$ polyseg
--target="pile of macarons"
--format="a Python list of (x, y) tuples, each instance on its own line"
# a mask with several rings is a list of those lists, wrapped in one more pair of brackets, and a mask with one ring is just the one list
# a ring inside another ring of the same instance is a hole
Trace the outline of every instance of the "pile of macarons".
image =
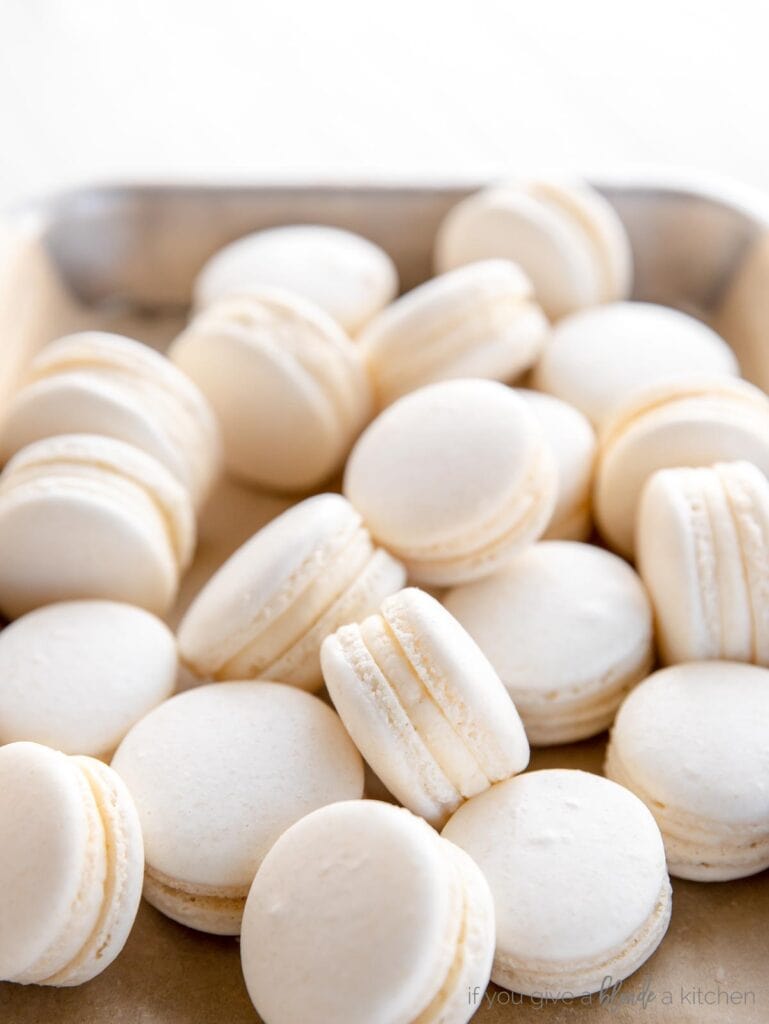
[[(0, 633), (0, 981), (70, 987), (106, 970), (126, 944), (141, 897), (179, 925), (239, 939), (245, 983), (264, 1024), (332, 1024), (461, 1024), (471, 1018), (490, 979), (513, 992), (554, 1000), (589, 995), (629, 977), (661, 944), (672, 914), (671, 876), (699, 881), (732, 880), (769, 868), (769, 397), (742, 378), (731, 347), (703, 321), (673, 309), (634, 301), (631, 243), (614, 209), (584, 182), (514, 181), (470, 195), (446, 214), (435, 239), (435, 277), (401, 295), (394, 261), (376, 244), (337, 226), (291, 225), (259, 230), (214, 253), (195, 281), (192, 316), (166, 355), (129, 338), (89, 330), (52, 342), (34, 359), (0, 423), (0, 611), (9, 623)], [(289, 506), (219, 565), (170, 631), (181, 579), (193, 560), (199, 516), (224, 474), (245, 486), (292, 497)], [(564, 768), (527, 772), (531, 746), (559, 746), (595, 737), (610, 729), (604, 776)]]

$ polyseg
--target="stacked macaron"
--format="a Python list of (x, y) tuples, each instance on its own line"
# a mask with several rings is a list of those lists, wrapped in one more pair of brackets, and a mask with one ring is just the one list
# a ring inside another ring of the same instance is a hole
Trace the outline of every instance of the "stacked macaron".
[[(468, 197), (446, 215), (435, 241), (436, 277), (399, 297), (396, 266), (379, 246), (344, 229), (311, 223), (272, 227), (231, 242), (207, 262), (194, 285), (194, 313), (166, 356), (126, 338), (88, 331), (53, 342), (33, 363), (0, 429), (0, 611), (14, 621), (0, 636), (0, 981), (76, 985), (108, 967), (126, 941), (141, 896), (175, 922), (213, 935), (239, 936), (247, 991), (265, 1024), (306, 1024), (307, 1019), (362, 1024), (465, 1024), (489, 981), (540, 999), (586, 996), (621, 982), (651, 957), (666, 933), (672, 906), (669, 874), (703, 881), (735, 878), (769, 868), (769, 398), (743, 379), (727, 342), (686, 313), (632, 301), (632, 251), (620, 219), (603, 197), (577, 180), (513, 181)], [(232, 496), (252, 488), (295, 497), (219, 564), (198, 562), (196, 585), (175, 601), (195, 545), (197, 515), (215, 482), (221, 460), (232, 480), (211, 502), (226, 521)], [(596, 737), (611, 728), (604, 778), (568, 767), (562, 745)], [(549, 770), (527, 771), (531, 746), (549, 746)], [(174, 696), (179, 660), (198, 685)], [(157, 615), (179, 621), (176, 638)], [(673, 666), (654, 673), (657, 652)]]

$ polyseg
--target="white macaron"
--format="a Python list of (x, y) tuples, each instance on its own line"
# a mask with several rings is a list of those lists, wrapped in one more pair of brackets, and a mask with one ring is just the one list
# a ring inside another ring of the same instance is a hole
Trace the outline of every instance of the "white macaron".
[(0, 631), (0, 744), (23, 740), (37, 741), (66, 753), (108, 757), (137, 720), (172, 694), (177, 679), (177, 658), (175, 638), (164, 622), (141, 608), (112, 601), (86, 600), (55, 603), (32, 611)]
[(433, 585), (448, 585), (488, 575), (507, 561), (516, 550), (542, 535), (548, 524), (558, 495), (556, 461), (536, 417), (524, 400), (511, 389), (498, 382), (470, 379), (431, 384), (399, 399), (378, 416), (357, 441), (346, 466), (343, 491), (362, 516), (374, 538), (405, 563), (412, 581)]
[(651, 813), (630, 791), (606, 779), (581, 771), (557, 769), (527, 773), (496, 786), (462, 806), (441, 833), (469, 853), (484, 873), (494, 897), (497, 937), (492, 980), (503, 987), (538, 998), (569, 999), (612, 987), (626, 978), (650, 957), (664, 937), (670, 919), (671, 893), (662, 839)]
[(368, 764), (398, 801), (438, 826), (466, 799), (526, 768), (529, 757), (528, 742), (516, 708), (488, 660), (465, 630), (433, 597), (413, 587), (385, 599), (379, 612), (356, 624), (346, 625), (324, 641), (321, 654), (324, 679), (330, 695), (346, 727)]
[(19, 392), (15, 395), (5, 416), (0, 437), (0, 455), (4, 461), (21, 448), (42, 438), (62, 434), (93, 434), (110, 436), (132, 444), (158, 459), (189, 489), (196, 504), (200, 505), (207, 496), (220, 469), (221, 447), (218, 426), (211, 407), (195, 384), (165, 357), (144, 344), (115, 334), (87, 331), (61, 338), (46, 347), (31, 363)]
[(555, 325), (535, 370), (533, 381), (536, 388), (565, 400), (582, 411), (598, 429), (605, 423), (613, 408), (643, 388), (662, 383), (696, 369), (697, 373), (737, 375), (739, 370), (735, 355), (726, 342), (704, 323), (672, 308), (642, 302), (618, 302), (574, 313)]
[(592, 736), (607, 728), (627, 691), (650, 672), (654, 658), (652, 615), (649, 599), (638, 576), (623, 560), (606, 551), (583, 543), (554, 541), (535, 544), (520, 552), (505, 570), (483, 580), (455, 588), (444, 596), (444, 605), (471, 634), (499, 674), (522, 717), (529, 740), (534, 745), (564, 744)]
[(745, 462), (716, 464), (712, 467), (663, 469), (653, 475), (644, 488), (639, 511), (637, 539), (637, 564), (654, 603), (660, 652), (668, 663), (695, 661), (716, 658), (769, 665), (769, 482), (755, 465)]
[(293, 826), (278, 840), (257, 872), (245, 909), (241, 946), (242, 965), (248, 991), (261, 1018), (271, 1024), (305, 1024), (309, 1019), (340, 1024), (463, 1024), (471, 1017), (489, 979), (494, 947), (494, 910), (488, 886), (477, 866), (467, 855), (406, 810), (374, 801), (348, 801), (318, 810)]
[(277, 227), (259, 231), (236, 240), (214, 254), (204, 266), (195, 283), (194, 294), (196, 306), (202, 307), (224, 297), (247, 294), (266, 285), (287, 289), (308, 299), (326, 311), (350, 334), (355, 334), (397, 294), (399, 277), (392, 260), (381, 248), (362, 236), (336, 227), (298, 224)]
[(204, 686), (179, 694), (150, 712), (127, 734), (111, 763), (127, 785), (137, 805), (146, 851), (145, 898), (164, 913), (187, 926), (218, 934), (238, 934), (246, 896), (261, 861), (282, 832), (309, 812), (334, 801), (360, 798), (363, 791), (363, 763), (335, 713), (322, 701), (297, 689), (272, 683), (233, 682)]
[(53, 986), (72, 986), (87, 982), (109, 967), (122, 950), (133, 925), (141, 897), (143, 870), (142, 834), (136, 810), (124, 783), (108, 766), (88, 757), (70, 757), (36, 743), (11, 743), (0, 748), (0, 981)]
[(767, 740), (769, 717), (769, 670), (722, 660), (673, 666), (656, 672), (630, 694), (617, 714), (607, 754), (605, 773), (638, 795), (646, 803), (662, 830), (671, 875), (701, 881), (722, 881), (751, 875), (769, 867), (769, 747)]
[(592, 493), (597, 451), (597, 438), (589, 420), (575, 407), (550, 395), (524, 388), (517, 391), (526, 401), (540, 424), (546, 441), (552, 449), (557, 465), (558, 490), (552, 517), (544, 534), (543, 539), (586, 540), (592, 532)]
[(309, 498), (278, 516), (236, 551), (199, 592), (180, 624), (178, 635), (181, 657), (198, 676), (220, 679), (265, 679), (317, 690), (322, 683), (319, 654), (321, 641), (340, 626), (361, 619), (375, 610), (386, 596), (400, 589), (406, 581), (403, 565), (374, 545), (357, 511), (339, 494), (324, 494)]
[(112, 438), (93, 435), (61, 435), (33, 443), (14, 455), (0, 477), (0, 610), (11, 619), (41, 605), (66, 599), (103, 598), (135, 604), (159, 614), (167, 612), (175, 598), (181, 574), (190, 563), (195, 543), (195, 520), (189, 492), (160, 462), (139, 449)]
[(225, 464), (230, 473), (247, 482), (282, 491), (307, 491), (329, 477), (339, 466), (370, 413), (370, 390), (359, 350), (330, 316), (307, 300), (288, 292), (265, 288), (241, 298), (224, 299), (203, 309), (169, 348), (170, 358), (196, 382), (215, 410), (222, 428)]
[(765, 473), (769, 473), (769, 398), (756, 387), (738, 378), (695, 375), (684, 377), (643, 390), (618, 407), (601, 432), (594, 499), (594, 511), (597, 525), (607, 543), (623, 556), (633, 556), (638, 503), (646, 480), (658, 469), (682, 466), (694, 467), (739, 460), (753, 462)]
[(516, 264), (505, 260), (486, 260), (461, 267), (428, 281), (402, 296), (370, 322), (359, 338), (371, 375), (378, 406), (383, 407), (404, 394), (426, 384), (445, 379), (467, 377), (512, 380), (531, 367), (542, 351), (550, 327), (534, 297), (531, 282)]
[(624, 298), (629, 294), (632, 282), (632, 259), (629, 241), (619, 218), (611, 205), (584, 182), (545, 179), (504, 183), (473, 194), (453, 208), (442, 223), (435, 243), (435, 265), (439, 273), (476, 260), (499, 257), (517, 261), (533, 282), (535, 294), (548, 316), (555, 319), (581, 308)]

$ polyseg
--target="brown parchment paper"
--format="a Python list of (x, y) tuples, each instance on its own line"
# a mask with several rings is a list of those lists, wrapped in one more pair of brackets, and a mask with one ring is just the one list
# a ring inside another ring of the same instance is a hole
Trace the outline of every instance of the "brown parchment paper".
[[(619, 987), (588, 998), (541, 1004), (490, 986), (477, 1002), (476, 1024), (581, 1024), (585, 1022), (664, 1024), (769, 1024), (769, 871), (752, 878), (718, 885), (675, 881), (671, 927), (654, 957)], [(0, 984), (0, 1024), (259, 1024), (241, 977), (238, 940), (211, 936), (177, 925), (143, 902), (135, 927), (121, 956), (106, 972), (88, 984), (70, 990)], [(172, 623), (216, 566), (257, 529), (289, 505), (288, 499), (263, 495), (225, 480), (202, 515), (197, 560), (187, 577)], [(605, 736), (580, 744), (534, 751), (530, 768), (572, 767), (601, 773)], [(80, 325), (111, 327), (160, 346), (179, 324), (89, 320), (83, 314)], [(317, 1018), (311, 1005), (307, 1005), (306, 1024), (335, 1024)], [(381, 789), (368, 794), (381, 798)]]

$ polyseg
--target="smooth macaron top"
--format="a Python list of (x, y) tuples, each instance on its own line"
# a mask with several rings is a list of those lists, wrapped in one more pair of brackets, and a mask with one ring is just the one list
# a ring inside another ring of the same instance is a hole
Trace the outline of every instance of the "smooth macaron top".
[(298, 224), (266, 229), (240, 238), (215, 253), (204, 266), (195, 283), (195, 303), (199, 308), (223, 297), (246, 294), (265, 285), (287, 289), (312, 301), (333, 317), (349, 334), (355, 334), (397, 294), (398, 276), (392, 260), (381, 248), (362, 236), (331, 226)]
[(0, 477), (0, 604), (8, 617), (15, 617), (44, 603), (75, 598), (107, 598), (135, 603), (159, 614), (167, 611), (176, 594), (180, 575), (191, 562), (196, 536), (194, 512), (189, 492), (160, 462), (139, 449), (113, 438), (94, 435), (60, 435), (33, 443), (14, 455)]
[[(650, 669), (653, 658), (652, 614), (649, 599), (638, 576), (622, 559), (596, 547), (575, 542), (549, 541), (533, 545), (520, 552), (504, 570), (482, 580), (452, 589), (443, 599), (446, 607), (477, 641), (507, 687), (528, 727), (537, 725), (546, 739), (548, 714), (556, 715), (559, 704), (598, 698), (613, 691), (619, 704), (622, 688), (636, 682)], [(530, 736), (535, 743), (540, 735), (534, 730)]]
[(222, 427), (225, 463), (232, 474), (247, 481), (276, 489), (307, 490), (329, 476), (338, 466), (369, 414), (371, 396), (360, 353), (335, 320), (308, 300), (290, 292), (264, 287), (239, 298), (222, 299), (202, 309), (170, 347), (169, 357), (196, 382), (213, 406)]
[(319, 647), (325, 633), (320, 636), (319, 625), (328, 632), (374, 609), (386, 594), (398, 589), (405, 581), (405, 574), (398, 562), (374, 546), (358, 512), (339, 494), (321, 494), (305, 500), (281, 514), (236, 551), (200, 591), (179, 626), (180, 654), (198, 675), (223, 679), (266, 677), (276, 681), (289, 681), (311, 688), (320, 685)]
[(536, 296), (549, 317), (556, 319), (582, 307), (623, 298), (629, 293), (632, 279), (632, 259), (629, 240), (614, 208), (584, 182), (544, 179), (504, 183), (473, 194), (453, 208), (441, 224), (435, 245), (435, 263), (438, 271), (444, 271), (463, 264), (492, 257), (507, 258), (519, 262), (533, 282)]
[(136, 802), (144, 834), (148, 872), (172, 885), (244, 897), (260, 862), (282, 831), (308, 812), (333, 801), (360, 797), (364, 781), (361, 760), (335, 713), (317, 698), (280, 684), (239, 682), (208, 685), (180, 694), (154, 709), (131, 730), (121, 744), (111, 764), (127, 784)]
[(652, 475), (644, 488), (639, 510), (637, 538), (638, 566), (654, 601), (661, 654), (670, 663), (716, 658), (769, 664), (769, 592), (766, 581), (769, 570), (769, 481), (757, 467), (748, 462), (720, 463), (711, 467), (663, 469)]
[(107, 332), (85, 331), (58, 339), (44, 348), (29, 366), (21, 389), (15, 396), (4, 420), (0, 444), (4, 459), (35, 440), (58, 434), (104, 434), (132, 444), (159, 459), (190, 491), (197, 505), (206, 497), (219, 470), (220, 442), (218, 426), (211, 407), (195, 384), (165, 357), (141, 342)]
[(534, 380), (536, 387), (575, 405), (599, 428), (604, 424), (615, 406), (639, 390), (688, 373), (695, 367), (698, 373), (737, 375), (740, 371), (733, 351), (719, 335), (704, 323), (675, 309), (650, 303), (634, 302), (617, 302), (576, 312), (560, 321), (554, 328), (535, 371)]
[(469, 853), (484, 873), (494, 896), (497, 927), (497, 950), (492, 979), (517, 991), (528, 991), (527, 976), (539, 977), (557, 990), (560, 975), (569, 990), (574, 982), (594, 992), (608, 975), (613, 983), (625, 976), (621, 966), (646, 929), (666, 928), (670, 893), (662, 838), (654, 819), (642, 802), (626, 789), (606, 779), (585, 772), (555, 769), (527, 773), (498, 785), (465, 804), (454, 815), (441, 833)]
[(402, 803), (434, 823), (440, 823), (465, 799), (526, 768), (530, 749), (518, 713), (489, 662), (469, 635), (433, 597), (415, 588), (408, 588), (384, 600), (379, 612), (360, 623), (343, 627), (323, 642), (321, 658), (326, 686), (350, 734), (375, 772)]
[(493, 910), (487, 884), (472, 861), (408, 811), (375, 801), (353, 801), (332, 805), (309, 815), (286, 832), (268, 854), (255, 879), (244, 914), (241, 952), (246, 983), (259, 1014), (273, 1024), (305, 1024), (309, 1002), (315, 1019), (343, 1024), (414, 1024), (461, 1024), (468, 1019), (468, 992), (487, 984), (493, 952)]
[(37, 743), (11, 743), (0, 748), (0, 980), (66, 986), (88, 981), (107, 967), (123, 948), (138, 908), (143, 870), (142, 837), (134, 805), (119, 778), (104, 765), (89, 758), (69, 757)]
[(470, 377), (510, 380), (530, 367), (541, 352), (548, 330), (548, 323), (535, 299), (531, 283), (523, 271), (514, 263), (504, 260), (486, 260), (457, 268), (418, 286), (395, 301), (370, 322), (359, 339), (371, 372), (379, 405), (384, 406), (399, 396), (426, 384), (443, 379)]
[(618, 406), (602, 430), (594, 499), (596, 522), (604, 538), (618, 553), (628, 556), (633, 554), (638, 502), (646, 480), (657, 469), (678, 466), (699, 466), (742, 459), (754, 463), (764, 472), (769, 472), (769, 398), (756, 387), (743, 380), (728, 376), (690, 375), (645, 389)]
[(471, 379), (449, 381), (426, 386), (396, 401), (373, 421), (358, 440), (347, 463), (343, 491), (362, 516), (374, 538), (406, 563), (411, 577), (418, 582), (444, 584), (485, 575), (507, 559), (517, 546), (537, 538), (545, 530), (555, 502), (557, 486), (555, 460), (535, 417), (521, 397), (500, 382)]
[(769, 745), (766, 738), (769, 719), (769, 669), (719, 660), (673, 666), (656, 672), (630, 694), (621, 707), (612, 730), (609, 763), (614, 763), (644, 799), (685, 823), (687, 816), (735, 827), (754, 826), (766, 834), (769, 824)]
[(56, 603), (37, 609), (10, 624), (0, 634), (0, 743), (27, 740), (43, 743), (67, 754), (105, 755), (112, 752), (133, 724), (153, 707), (171, 695), (178, 675), (175, 637), (161, 620), (141, 608), (113, 601), (83, 600)]

